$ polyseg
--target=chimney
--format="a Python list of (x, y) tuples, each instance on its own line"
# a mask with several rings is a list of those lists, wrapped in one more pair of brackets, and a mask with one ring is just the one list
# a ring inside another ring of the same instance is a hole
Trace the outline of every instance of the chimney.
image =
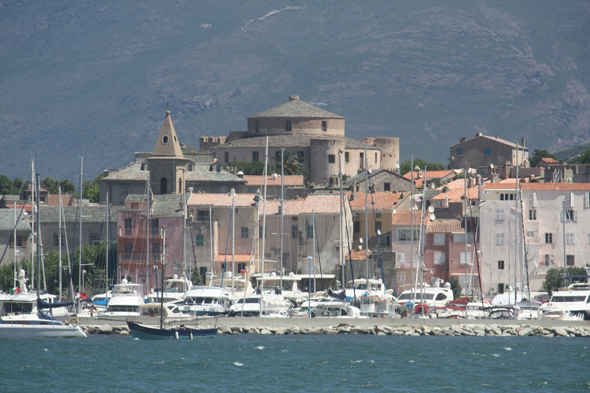
[(289, 96), (289, 101), (299, 100), (299, 96), (293, 95), (294, 96)]
[(521, 142), (521, 147), (525, 147), (525, 137), (522, 137)]
[(238, 177), (243, 179), (244, 173), (241, 171), (240, 170), (237, 174)]

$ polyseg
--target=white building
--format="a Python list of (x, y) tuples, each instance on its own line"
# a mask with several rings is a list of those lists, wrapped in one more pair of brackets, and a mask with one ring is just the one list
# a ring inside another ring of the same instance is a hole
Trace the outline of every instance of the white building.
[(519, 190), (517, 195), (515, 182), (508, 183), (504, 182), (486, 185), (482, 191), (481, 218), (482, 285), (484, 293), (489, 295), (504, 292), (508, 286), (520, 288), (525, 281), (525, 250), (532, 290), (542, 290), (542, 285), (547, 271), (552, 268), (564, 268), (564, 258), (567, 266), (583, 267), (586, 263), (590, 263), (590, 184), (546, 183), (519, 183)]

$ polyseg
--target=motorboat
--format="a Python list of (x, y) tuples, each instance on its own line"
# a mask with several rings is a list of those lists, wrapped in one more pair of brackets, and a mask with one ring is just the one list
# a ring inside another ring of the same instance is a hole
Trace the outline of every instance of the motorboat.
[(233, 278), (231, 272), (227, 272), (224, 274), (211, 274), (209, 277), (209, 287), (217, 287), (222, 288), (228, 291), (233, 292), (233, 296), (238, 297), (253, 295), (255, 292), (252, 286), (251, 282), (244, 278), (240, 275), (233, 275)]
[(539, 319), (540, 315), (538, 311), (542, 304), (541, 302), (533, 301), (529, 301), (525, 299), (520, 302), (513, 307), (518, 312), (518, 319), (525, 320), (535, 319)]
[(583, 316), (579, 314), (572, 314), (571, 312), (558, 308), (544, 308), (539, 310), (539, 319), (552, 320), (578, 321), (583, 320)]
[(449, 283), (446, 283), (444, 287), (432, 287), (428, 285), (424, 285), (422, 288), (418, 288), (414, 290), (407, 290), (401, 293), (397, 299), (397, 302), (402, 305), (409, 303), (423, 303), (431, 307), (437, 308), (446, 306), (448, 301), (454, 301), (454, 295)]
[(538, 310), (544, 313), (546, 309), (550, 309), (557, 308), (570, 313), (582, 316), (584, 320), (590, 320), (590, 283), (574, 283), (565, 288), (553, 292), (550, 301), (542, 305)]
[(122, 279), (121, 283), (113, 285), (112, 296), (105, 311), (97, 313), (98, 317), (139, 317), (139, 308), (145, 303), (143, 295), (143, 285), (128, 282), (126, 279)]
[(247, 296), (237, 300), (230, 308), (229, 316), (256, 316), (285, 311), (292, 307), (292, 304), (286, 300), (280, 295), (264, 295), (259, 294), (255, 295)]
[(369, 317), (370, 318), (399, 318), (400, 314), (396, 312), (397, 304), (394, 302), (386, 300), (382, 300), (378, 297), (374, 296), (362, 296), (360, 299), (360, 315)]
[(361, 316), (359, 308), (352, 306), (349, 302), (340, 300), (326, 300), (318, 303), (312, 310), (312, 316), (315, 316), (317, 318), (369, 318), (365, 316)]
[(352, 301), (356, 298), (357, 302), (362, 296), (374, 296), (384, 300), (394, 301), (394, 297), (392, 296), (391, 291), (387, 291), (385, 285), (381, 279), (356, 279), (347, 282), (345, 289), (346, 296), (346, 300)]
[(514, 319), (514, 320), (518, 319), (518, 315), (516, 310), (510, 306), (496, 306), (489, 309), (489, 313), (487, 319), (505, 319), (510, 320)]
[(177, 303), (178, 306), (182, 312), (196, 316), (216, 316), (225, 315), (230, 312), (230, 308), (237, 300), (231, 296), (231, 291), (225, 288), (215, 287), (198, 286), (192, 288), (186, 295), (185, 299)]
[(160, 312), (162, 309), (163, 315), (163, 319), (167, 322), (178, 322), (194, 320), (196, 318), (189, 314), (183, 313), (178, 305), (174, 303), (164, 303), (162, 308), (160, 304), (148, 303), (140, 306), (139, 312), (141, 317), (155, 317), (160, 318)]
[[(165, 279), (164, 282), (164, 289), (163, 291), (164, 303), (181, 301), (185, 298), (187, 293), (192, 287), (192, 283), (184, 274), (179, 278), (175, 273), (173, 278)], [(147, 297), (147, 303), (160, 303), (160, 289), (151, 290)]]

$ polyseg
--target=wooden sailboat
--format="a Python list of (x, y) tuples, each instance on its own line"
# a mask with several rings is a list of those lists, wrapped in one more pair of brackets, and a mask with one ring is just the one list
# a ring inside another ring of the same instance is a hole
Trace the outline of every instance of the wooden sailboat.
[[(205, 329), (201, 329), (189, 327), (183, 325), (171, 327), (164, 327), (164, 296), (160, 296), (160, 327), (147, 325), (131, 321), (126, 321), (133, 338), (142, 339), (150, 339), (154, 340), (163, 339), (174, 339), (185, 338), (192, 339), (196, 336), (205, 336), (216, 335), (218, 331), (217, 327)], [(162, 265), (161, 292), (163, 295), (164, 289), (165, 255), (166, 246), (165, 227), (162, 228), (163, 246)]]

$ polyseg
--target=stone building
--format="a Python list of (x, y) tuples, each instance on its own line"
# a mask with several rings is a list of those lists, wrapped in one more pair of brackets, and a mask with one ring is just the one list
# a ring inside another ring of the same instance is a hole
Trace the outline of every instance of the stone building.
[(301, 101), (298, 96), (290, 96), (288, 102), (252, 116), (247, 119), (247, 131), (230, 132), (226, 139), (221, 138), (217, 140), (211, 137), (200, 137), (200, 148), (212, 150), (222, 163), (234, 161), (264, 161), (266, 142), (268, 135), (269, 157), (280, 157), (281, 148), (296, 153), (300, 162), (309, 169), (309, 181), (314, 186), (326, 186), (333, 185), (338, 177), (340, 159), (343, 173), (350, 178), (358, 173), (368, 164), (369, 168), (395, 170), (399, 165), (399, 138), (366, 138), (358, 141), (345, 137), (345, 118)]
[[(0, 209), (0, 257), (4, 254), (3, 258), (1, 261), (2, 265), (11, 264), (15, 259), (15, 254), (18, 261), (30, 260), (32, 247), (31, 235), (32, 233), (30, 221), (30, 217), (24, 210), (21, 215), (21, 209), (16, 209), (16, 221), (15, 218), (15, 209)], [(16, 231), (16, 239), (14, 236)]]

